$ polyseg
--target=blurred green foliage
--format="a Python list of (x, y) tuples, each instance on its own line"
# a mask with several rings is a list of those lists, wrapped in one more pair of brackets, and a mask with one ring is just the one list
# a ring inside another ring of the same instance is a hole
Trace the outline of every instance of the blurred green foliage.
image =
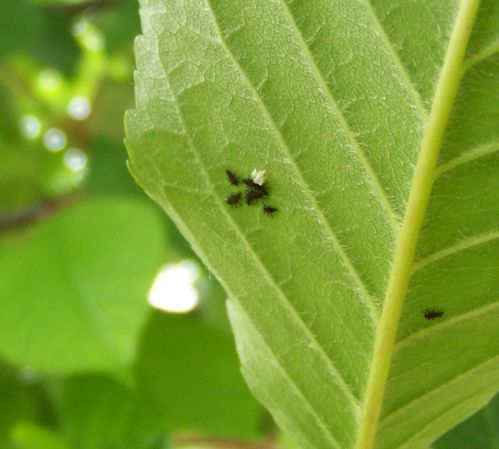
[[(123, 114), (133, 103), (133, 39), (141, 31), (136, 0), (1, 0), (0, 6), (0, 449), (124, 449), (229, 446), (246, 447), (239, 440), (255, 442), (274, 436), (274, 425), (250, 394), (242, 379), (224, 308), (225, 295), (219, 284), (204, 270), (196, 283), (201, 302), (187, 317), (155, 311), (147, 304), (147, 293), (161, 265), (197, 258), (169, 220), (138, 188), (126, 168), (126, 153), (123, 143)], [(464, 438), (475, 441), (465, 426), (447, 439)], [(278, 440), (280, 447), (294, 447), (288, 440)], [(473, 430), (488, 415), (472, 420)], [(450, 447), (445, 439), (435, 447)]]
[[(141, 31), (136, 0), (63, 1), (59, 0), (11, 0), (0, 2), (0, 410), (0, 449), (132, 449), (169, 447), (177, 435), (189, 435), (180, 446), (189, 444), (189, 436), (258, 441), (274, 430), (263, 411), (250, 394), (242, 378), (225, 311), (225, 293), (205, 270), (170, 221), (136, 186), (126, 167), (126, 153), (123, 143), (123, 114), (133, 106), (133, 39)], [(188, 316), (156, 311), (147, 303), (148, 292), (161, 265), (194, 259), (201, 270), (196, 284), (201, 303)]]

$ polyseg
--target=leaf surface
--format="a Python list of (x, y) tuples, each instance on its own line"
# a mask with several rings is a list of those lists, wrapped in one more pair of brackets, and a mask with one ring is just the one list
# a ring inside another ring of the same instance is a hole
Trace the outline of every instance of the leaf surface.
[[(437, 437), (484, 405), (498, 389), (499, 367), (499, 259), (499, 55), (499, 4), (493, 0), (393, 1), (196, 0), (192, 1), (144, 0), (140, 3), (143, 33), (137, 40), (136, 109), (127, 115), (126, 126), (131, 169), (139, 183), (163, 207), (224, 286), (230, 297), (229, 309), (246, 380), (257, 398), (268, 408), (281, 426), (304, 448), (425, 449)], [(271, 204), (279, 209), (273, 217), (263, 215), (260, 204), (231, 209), (224, 200), (235, 188), (224, 177), (226, 167), (245, 177), (255, 168), (267, 170)], [(444, 313), (429, 321), (422, 315), (426, 309)]]
[[(113, 372), (124, 375), (136, 354), (136, 338), (146, 318), (148, 307), (145, 294), (161, 261), (163, 238), (160, 218), (150, 206), (139, 202), (115, 198), (102, 198), (98, 200), (84, 201), (62, 212), (49, 221), (42, 223), (26, 233), (5, 243), (0, 254), (0, 310), (0, 352), (11, 361), (47, 373), (72, 373), (84, 370)], [(137, 237), (137, 233), (147, 235), (147, 239)]]
[(72, 445), (81, 449), (104, 449), (109, 448), (132, 449), (150, 449), (157, 446), (161, 436), (164, 432), (163, 418), (151, 401), (140, 389), (124, 385), (109, 376), (101, 375), (80, 375), (68, 378), (64, 384), (60, 414), (63, 435)]

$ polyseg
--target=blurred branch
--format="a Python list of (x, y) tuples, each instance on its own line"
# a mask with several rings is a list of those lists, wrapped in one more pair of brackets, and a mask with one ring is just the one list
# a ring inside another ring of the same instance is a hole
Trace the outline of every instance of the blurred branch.
[(13, 87), (26, 96), (35, 101), (37, 101), (36, 95), (34, 93), (29, 82), (12, 69), (4, 62), (0, 62), (0, 76)]
[(22, 228), (50, 217), (54, 215), (59, 211), (69, 206), (82, 197), (82, 191), (76, 191), (55, 199), (46, 200), (22, 210), (0, 214), (0, 232), (5, 231)]
[(237, 440), (204, 436), (187, 436), (178, 436), (172, 437), (172, 446), (177, 447), (199, 445), (208, 446), (219, 449), (279, 449), (272, 441), (256, 442), (252, 442)]

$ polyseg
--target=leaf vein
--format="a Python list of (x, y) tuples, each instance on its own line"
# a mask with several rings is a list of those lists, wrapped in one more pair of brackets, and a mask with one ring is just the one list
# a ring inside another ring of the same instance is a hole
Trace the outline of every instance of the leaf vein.
[(495, 143), (474, 148), (438, 166), (435, 172), (435, 180), (442, 176), (443, 174), (456, 168), (462, 165), (473, 161), (480, 158), (494, 153), (499, 151), (499, 144)]
[[(298, 312), (294, 307), (272, 276), (258, 254), (255, 250), (231, 215), (227, 211), (225, 205), (217, 194), (213, 191), (213, 196), (216, 200), (217, 205), (229, 224), (231, 225), (243, 244), (247, 249), (249, 253), (253, 255), (259, 270), (263, 275), (267, 282), (276, 292), (284, 307), (288, 310), (295, 321), (303, 330), (307, 338), (318, 348), (318, 352), (324, 360), (329, 371), (332, 377), (336, 378), (339, 386), (352, 406), (354, 410), (358, 411), (359, 407), (359, 403), (331, 359), (322, 345), (313, 334), (308, 326), (303, 320)], [(203, 175), (203, 179), (210, 179), (208, 172), (197, 151), (187, 130), (186, 122), (183, 116), (179, 102), (173, 89), (170, 87), (172, 94), (177, 105), (177, 113), (184, 129), (186, 139), (191, 150)], [(171, 86), (171, 82), (164, 68), (163, 69), (167, 83)]]
[(421, 329), (411, 334), (406, 336), (398, 342), (395, 347), (395, 352), (397, 352), (408, 346), (412, 346), (414, 341), (415, 341), (430, 337), (434, 334), (453, 326), (463, 321), (487, 314), (495, 309), (499, 307), (499, 301), (497, 301), (455, 316), (442, 322), (426, 328)]
[(399, 55), (385, 31), (373, 7), (371, 0), (366, 0), (364, 1), (370, 17), (380, 36), (381, 40), (390, 56), (394, 65), (398, 69), (399, 75), (399, 79), (401, 83), (407, 90), (413, 98), (416, 108), (419, 112), (424, 123), (427, 120), (429, 115), (418, 91), (409, 76), (401, 60)]
[[(451, 415), (455, 413), (456, 409), (467, 405), (476, 401), (476, 397), (471, 397), (465, 401), (454, 405), (453, 407), (443, 413), (436, 419), (431, 421), (420, 429), (408, 439), (401, 443), (396, 449), (401, 449), (414, 447), (412, 443), (422, 434), (429, 428), (437, 423), (439, 419), (441, 419), (446, 416)], [(477, 395), (483, 393), (483, 391), (488, 392), (492, 389), (488, 384), (487, 386), (477, 393)]]
[(423, 394), (401, 406), (386, 416), (379, 424), (380, 428), (388, 426), (387, 422), (391, 420), (402, 413), (408, 408), (417, 403), (425, 399), (439, 391), (451, 385), (455, 382), (474, 374), (474, 372), (479, 371), (483, 368), (493, 364), (499, 360), (499, 355), (494, 355), (496, 356), (490, 357), (476, 365), (466, 371), (454, 376), (445, 382), (435, 387)]
[[(340, 445), (331, 432), (317, 413), (309, 400), (297, 384), (290, 376), (279, 360), (279, 358), (276, 353), (267, 342), (263, 335), (245, 311), (247, 319), (253, 329), (260, 337), (263, 343), (272, 355), (279, 369), (291, 385), (293, 389), (301, 399), (314, 418), (317, 422), (321, 430), (325, 433), (327, 437), (333, 444), (337, 448), (341, 449)], [(242, 303), (240, 307), (243, 307)]]
[(218, 23), (217, 17), (211, 5), (211, 0), (206, 0), (208, 4), (215, 26), (220, 37), (221, 43), (227, 55), (239, 72), (244, 81), (254, 94), (255, 98), (267, 120), (272, 127), (278, 140), (280, 145), (287, 154), (290, 164), (303, 187), (303, 191), (312, 205), (319, 222), (328, 238), (332, 243), (346, 268), (349, 272), (352, 279), (357, 285), (362, 294), (360, 299), (368, 309), (373, 324), (376, 323), (379, 317), (379, 311), (371, 295), (335, 233), (329, 221), (322, 210), (304, 178), (302, 173), (293, 156), (280, 129), (277, 125), (266, 105), (258, 94), (257, 90), (244, 71), (232, 53), (225, 40)]
[(463, 75), (468, 71), (474, 66), (498, 53), (499, 53), (499, 41), (494, 42), (482, 50), (472, 55), (465, 61), (463, 69)]
[(391, 223), (392, 231), (396, 231), (400, 228), (401, 221), (400, 217), (396, 214), (390, 201), (376, 173), (369, 162), (359, 142), (355, 136), (342, 111), (334, 97), (332, 92), (317, 62), (305, 40), (301, 30), (298, 25), (286, 1), (287, 0), (280, 0), (284, 10), (287, 15), (303, 51), (305, 56), (308, 60), (312, 69), (312, 73), (318, 84), (321, 91), (328, 101), (332, 109), (336, 114), (336, 118), (343, 129), (347, 138), (354, 149), (358, 157), (364, 168), (367, 178), (369, 184), (378, 197), (381, 204), (384, 208), (387, 215)]
[(371, 368), (364, 402), (363, 415), (357, 438), (356, 449), (364, 449), (373, 447), (379, 425), (379, 421), (395, 345), (398, 326), (410, 279), (412, 275), (417, 244), (432, 189), (435, 170), (444, 135), (461, 81), (462, 62), (479, 6), (481, 0), (470, 0), (461, 3), (455, 21), (454, 27), (439, 76), (428, 123), (421, 144), (403, 223), (396, 246), (393, 264), (385, 294), (382, 313), (376, 335)]
[(446, 248), (438, 251), (430, 255), (420, 259), (415, 262), (413, 268), (413, 273), (421, 269), (442, 259), (453, 255), (460, 252), (485, 243), (491, 242), (499, 238), (499, 230), (483, 234), (478, 236), (474, 236), (461, 240)]

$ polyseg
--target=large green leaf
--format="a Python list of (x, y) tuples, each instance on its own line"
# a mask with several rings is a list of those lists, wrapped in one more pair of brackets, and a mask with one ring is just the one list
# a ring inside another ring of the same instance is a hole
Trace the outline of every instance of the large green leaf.
[(27, 422), (28, 423), (20, 423), (13, 429), (12, 434), (13, 445), (12, 449), (36, 449), (40, 448), (47, 449), (72, 449), (63, 438), (52, 430), (45, 427)]
[(0, 409), (0, 449), (5, 449), (10, 448), (9, 439), (13, 426), (18, 422), (35, 418), (37, 414), (35, 398), (35, 394), (29, 386), (22, 382), (17, 372), (11, 368), (0, 362), (0, 394), (2, 405)]
[(124, 374), (135, 355), (138, 335), (146, 318), (148, 309), (146, 294), (161, 260), (163, 241), (161, 220), (152, 208), (138, 201), (116, 198), (104, 198), (97, 200), (87, 200), (73, 206), (17, 238), (4, 243), (0, 252), (0, 353), (13, 362), (49, 373), (67, 373), (82, 370), (109, 371)]
[(80, 449), (149, 449), (157, 446), (157, 442), (163, 431), (162, 418), (152, 403), (151, 399), (134, 388), (122, 385), (114, 379), (108, 376), (98, 375), (80, 375), (68, 379), (64, 384), (62, 405), (60, 409), (61, 417), (62, 431), (68, 441)]
[(207, 325), (197, 318), (167, 315), (162, 313), (156, 313), (150, 322), (143, 337), (138, 365), (138, 376), (149, 402), (157, 408), (164, 423), (164, 428), (168, 433), (191, 432), (222, 437), (251, 438), (259, 435), (262, 422), (262, 409), (251, 395), (240, 374), (235, 348), (229, 335)]
[[(499, 315), (497, 305), (499, 282), (499, 4), (496, 0), (334, 0), (142, 0), (141, 7), (143, 35), (137, 39), (136, 109), (127, 115), (127, 138), (133, 174), (150, 196), (162, 205), (229, 293), (230, 312), (244, 374), (252, 390), (280, 424), (304, 448), (408, 449), (425, 448), (437, 437), (485, 404), (499, 388)], [(260, 206), (231, 208), (223, 201), (232, 190), (224, 178), (225, 167), (247, 176), (254, 168), (267, 170), (271, 204), (280, 208), (273, 218), (263, 215)], [(422, 311), (429, 308), (445, 314), (427, 321)]]
[(470, 448), (489, 449), (499, 449), (499, 394), (489, 404), (474, 415), (446, 434), (433, 445), (431, 449), (466, 449)]

